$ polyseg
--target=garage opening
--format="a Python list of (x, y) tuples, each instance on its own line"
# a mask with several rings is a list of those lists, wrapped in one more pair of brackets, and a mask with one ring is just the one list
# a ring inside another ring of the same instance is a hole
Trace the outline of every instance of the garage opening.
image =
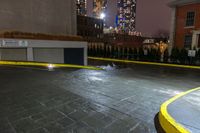
[(67, 64), (73, 64), (80, 65), (84, 65), (84, 48), (65, 48), (64, 51), (64, 63)]

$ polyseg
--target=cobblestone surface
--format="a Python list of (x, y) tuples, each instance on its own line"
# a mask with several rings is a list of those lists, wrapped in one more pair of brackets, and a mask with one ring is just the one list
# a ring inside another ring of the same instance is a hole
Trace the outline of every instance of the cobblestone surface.
[(149, 66), (132, 65), (130, 68), (126, 66), (122, 68), (108, 66), (104, 67), (105, 71), (82, 70), (68, 69), (57, 69), (54, 71), (49, 71), (42, 68), (25, 68), (0, 66), (0, 133), (151, 133), (156, 132), (154, 126), (154, 116), (159, 110), (160, 105), (169, 98), (183, 91), (199, 86), (200, 74), (198, 71), (190, 70), (165, 68)]

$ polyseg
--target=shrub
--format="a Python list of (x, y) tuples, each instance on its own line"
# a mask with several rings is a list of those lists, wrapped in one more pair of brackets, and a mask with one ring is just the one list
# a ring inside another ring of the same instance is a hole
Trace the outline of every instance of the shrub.
[(188, 58), (188, 54), (187, 50), (183, 48), (180, 52), (179, 55), (179, 57), (178, 57), (181, 64), (186, 64)]
[(91, 53), (91, 46), (88, 46), (88, 56), (92, 56)]
[(134, 48), (133, 53), (134, 59), (137, 60), (138, 56), (138, 52), (137, 48)]
[(139, 60), (144, 60), (144, 51), (142, 47), (140, 47), (139, 50)]
[(124, 58), (127, 59), (128, 57), (128, 48), (126, 46), (124, 49)]
[(107, 57), (109, 57), (110, 59), (111, 55), (110, 46), (107, 46)]
[(149, 50), (148, 55), (149, 61), (155, 61), (156, 59), (157, 54), (157, 50), (152, 48), (153, 49)]
[(109, 57), (114, 58), (115, 56), (115, 51), (114, 46), (111, 46), (111, 52), (110, 50), (111, 56)]
[(107, 55), (106, 51), (107, 53), (106, 49), (106, 45), (104, 44), (103, 48), (102, 52), (103, 50), (103, 57), (106, 57)]
[(155, 56), (156, 61), (160, 62), (161, 60), (161, 56), (162, 54), (160, 49), (159, 47), (156, 51), (156, 58)]
[(95, 56), (95, 52), (96, 50), (95, 45), (92, 45), (91, 54), (93, 56)]
[(197, 59), (200, 64), (200, 48), (197, 53)]
[(166, 64), (167, 63), (169, 58), (169, 53), (167, 48), (164, 52), (163, 60)]
[(116, 47), (116, 58), (119, 58), (119, 47)]
[(119, 47), (119, 52), (118, 50), (119, 58), (123, 58), (123, 51), (122, 47)]
[(98, 44), (96, 47), (96, 56), (99, 57), (100, 55), (100, 49)]
[(129, 59), (133, 59), (134, 58), (133, 54), (134, 56), (134, 52), (133, 48), (129, 48), (128, 60)]
[(171, 60), (173, 63), (177, 63), (179, 54), (179, 50), (178, 49), (174, 47), (172, 50), (171, 56)]
[(118, 48), (116, 47), (114, 47), (114, 58), (118, 58)]
[(102, 57), (103, 57), (103, 51), (104, 53), (103, 48), (101, 44), (99, 47), (99, 56)]

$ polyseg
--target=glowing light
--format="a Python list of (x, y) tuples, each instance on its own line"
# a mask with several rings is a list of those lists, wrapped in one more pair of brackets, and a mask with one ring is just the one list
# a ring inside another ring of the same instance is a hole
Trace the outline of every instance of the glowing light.
[(100, 16), (101, 19), (103, 19), (107, 16), (106, 15), (105, 13), (101, 13)]
[(54, 65), (52, 64), (48, 64), (48, 68), (51, 69), (55, 68), (54, 67)]

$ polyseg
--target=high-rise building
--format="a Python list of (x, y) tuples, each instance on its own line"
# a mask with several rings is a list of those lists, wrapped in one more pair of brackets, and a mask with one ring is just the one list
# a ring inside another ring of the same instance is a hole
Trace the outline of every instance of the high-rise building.
[(106, 15), (107, 4), (107, 0), (93, 0), (93, 16), (97, 18), (104, 19), (105, 19)]
[(86, 16), (87, 12), (87, 0), (76, 0), (77, 10), (77, 15), (81, 15)]
[(119, 32), (126, 33), (130, 33), (135, 32), (136, 24), (136, 0), (118, 0), (118, 9), (116, 25), (118, 29)]

